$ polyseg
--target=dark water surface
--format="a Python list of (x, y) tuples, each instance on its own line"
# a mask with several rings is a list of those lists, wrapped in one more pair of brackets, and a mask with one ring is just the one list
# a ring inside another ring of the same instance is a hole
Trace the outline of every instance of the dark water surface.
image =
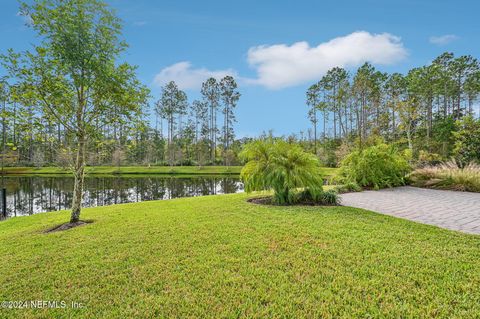
[[(106, 177), (85, 177), (84, 207), (91, 207), (151, 200), (157, 200), (217, 194), (234, 193), (243, 191), (243, 186), (238, 177), (226, 176), (209, 176), (173, 177), (162, 175), (163, 176), (135, 177), (126, 176)], [(73, 177), (60, 176), (7, 176), (4, 181), (7, 191), (7, 217), (29, 215), (38, 213), (70, 209), (73, 195)]]

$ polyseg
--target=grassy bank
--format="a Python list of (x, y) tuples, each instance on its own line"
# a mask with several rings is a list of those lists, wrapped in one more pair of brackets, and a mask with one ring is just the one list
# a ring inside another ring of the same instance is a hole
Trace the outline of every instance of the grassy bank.
[(0, 300), (52, 300), (83, 303), (83, 309), (0, 309), (1, 318), (25, 317), (140, 318), (169, 317), (336, 317), (403, 317), (472, 318), (480, 314), (480, 237), (458, 233), (352, 208), (338, 207), (269, 207), (246, 203), (247, 194), (236, 194), (121, 205), (84, 210), (83, 218), (93, 220), (92, 224), (63, 232), (44, 234), (44, 230), (67, 220), (68, 213), (50, 213), (11, 219), (0, 223), (0, 288)]
[[(217, 175), (239, 175), (242, 168), (242, 166), (205, 166), (201, 167), (195, 166), (176, 166), (172, 167), (168, 166), (153, 166), (149, 167), (145, 166), (125, 166), (121, 167), (105, 166), (90, 166), (86, 168), (86, 175), (145, 175), (145, 176), (158, 174), (161, 175)], [(43, 167), (39, 168), (31, 167), (7, 167), (4, 174), (11, 175), (66, 175), (72, 173), (68, 169), (57, 167)], [(321, 169), (326, 179), (336, 174), (338, 168), (331, 168), (325, 167)]]
[[(147, 175), (150, 174), (173, 174), (196, 175), (220, 174), (224, 175), (229, 174), (239, 174), (241, 170), (242, 166), (205, 166), (201, 167), (195, 166), (176, 166), (172, 167), (168, 166), (123, 166), (119, 167), (109, 166), (90, 166), (86, 168), (86, 174), (92, 175), (137, 174)], [(10, 167), (5, 168), (6, 174), (50, 174), (54, 175), (61, 174), (72, 174), (68, 169), (57, 167), (43, 167), (39, 168), (29, 167)]]

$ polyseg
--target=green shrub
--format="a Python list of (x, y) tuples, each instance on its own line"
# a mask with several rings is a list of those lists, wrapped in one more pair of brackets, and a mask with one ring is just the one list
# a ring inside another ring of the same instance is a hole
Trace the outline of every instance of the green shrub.
[(328, 139), (319, 147), (318, 151), (318, 155), (322, 165), (324, 166), (331, 167), (337, 167), (338, 161), (337, 151), (340, 146), (341, 145), (339, 140), (329, 139)]
[(441, 155), (435, 153), (431, 153), (427, 151), (421, 150), (419, 152), (418, 159), (418, 163), (417, 165), (421, 166), (432, 165), (436, 165), (442, 163), (442, 159)]
[(359, 192), (363, 190), (362, 189), (356, 182), (351, 182), (351, 181), (344, 184), (335, 186), (335, 191), (338, 193)]
[(246, 192), (273, 189), (274, 193), (273, 201), (277, 204), (291, 204), (295, 202), (296, 194), (300, 188), (309, 193), (311, 197), (315, 199), (319, 197), (323, 191), (322, 186), (323, 182), (322, 177), (322, 172), (318, 160), (313, 154), (307, 153), (299, 146), (295, 144), (290, 144), (281, 140), (271, 140), (265, 141), (261, 140), (252, 142), (246, 145), (240, 155), (246, 163), (241, 172), (241, 177), (244, 183)]
[(454, 160), (437, 166), (429, 166), (417, 169), (408, 176), (412, 185), (420, 187), (455, 190), (461, 191), (480, 192), (480, 165), (473, 163), (473, 162), (462, 168)]
[(339, 204), (339, 198), (337, 192), (332, 190), (326, 191), (315, 195), (317, 196), (312, 196), (311, 192), (303, 190), (305, 191), (298, 192), (295, 198), (294, 203), (298, 204), (315, 205), (319, 205), (334, 206)]
[(339, 203), (339, 199), (338, 195), (335, 191), (331, 190), (323, 192), (322, 192), (320, 200), (320, 203), (324, 205), (338, 205)]
[(480, 119), (475, 119), (471, 116), (467, 116), (462, 119), (456, 122), (457, 131), (453, 132), (455, 139), (455, 147), (454, 152), (456, 157), (459, 162), (463, 165), (467, 163), (474, 162), (480, 163)]
[(400, 153), (396, 148), (383, 143), (382, 143), (360, 150), (356, 150), (351, 153), (341, 162), (340, 173), (340, 178), (343, 183), (355, 183), (360, 186), (377, 189), (388, 187), (400, 186), (405, 184), (405, 176), (410, 170), (410, 166), (407, 160), (412, 156), (407, 152)]

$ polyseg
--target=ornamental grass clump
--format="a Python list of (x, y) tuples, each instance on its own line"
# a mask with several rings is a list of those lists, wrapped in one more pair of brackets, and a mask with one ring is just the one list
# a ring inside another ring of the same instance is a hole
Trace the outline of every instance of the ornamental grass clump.
[[(285, 205), (297, 203), (303, 196), (299, 196), (300, 192), (307, 193), (309, 198), (320, 205), (323, 198), (324, 199), (322, 186), (323, 182), (321, 168), (318, 160), (315, 155), (306, 152), (299, 146), (295, 144), (290, 144), (282, 140), (269, 140), (265, 141), (255, 141), (246, 145), (240, 155), (240, 156), (246, 163), (241, 172), (241, 177), (247, 192), (265, 190), (273, 190), (273, 196), (272, 203), (279, 205)], [(328, 202), (332, 202), (330, 196)]]
[(410, 174), (409, 178), (413, 186), (440, 189), (444, 189), (461, 191), (480, 192), (480, 165), (472, 162), (464, 167), (460, 167), (457, 162), (453, 160), (436, 166), (428, 166), (417, 169)]

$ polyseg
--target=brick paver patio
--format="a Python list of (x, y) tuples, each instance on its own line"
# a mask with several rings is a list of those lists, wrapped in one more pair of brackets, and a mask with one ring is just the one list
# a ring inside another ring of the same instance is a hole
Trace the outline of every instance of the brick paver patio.
[(480, 193), (473, 193), (426, 189), (411, 187), (400, 187), (396, 188), (375, 191), (367, 191), (355, 193), (349, 193), (341, 195), (341, 204), (345, 206), (350, 206), (369, 210), (418, 222), (473, 234), (480, 234)]

